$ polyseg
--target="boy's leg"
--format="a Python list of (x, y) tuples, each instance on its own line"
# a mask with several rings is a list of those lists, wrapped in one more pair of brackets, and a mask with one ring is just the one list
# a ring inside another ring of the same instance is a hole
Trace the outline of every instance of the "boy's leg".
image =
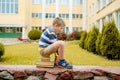
[(58, 51), (58, 56), (55, 63), (57, 63), (55, 64), (66, 68), (73, 68), (71, 67), (73, 66), (68, 63), (67, 62), (64, 58), (64, 48), (65, 44), (64, 41), (56, 41), (56, 42), (47, 47), (43, 50), (44, 55), (48, 55), (51, 56), (49, 55), (57, 51)]
[(65, 45), (64, 41), (56, 41), (56, 42), (43, 49), (42, 52), (43, 54), (41, 55), (46, 56), (51, 56), (49, 55), (57, 51), (58, 51), (59, 56), (58, 56), (57, 60), (61, 59), (59, 60), (64, 59), (64, 45)]

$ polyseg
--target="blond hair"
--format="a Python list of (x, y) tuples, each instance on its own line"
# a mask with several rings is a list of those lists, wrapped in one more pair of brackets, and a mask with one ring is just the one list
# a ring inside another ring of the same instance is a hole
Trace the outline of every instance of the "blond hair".
[(66, 25), (64, 21), (62, 21), (64, 20), (58, 17), (56, 17), (53, 21), (52, 25), (53, 25), (57, 24), (58, 26), (65, 27)]

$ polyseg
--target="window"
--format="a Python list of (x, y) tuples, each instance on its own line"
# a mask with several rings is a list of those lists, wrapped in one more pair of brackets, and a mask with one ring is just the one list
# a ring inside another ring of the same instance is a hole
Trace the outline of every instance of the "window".
[(120, 30), (120, 10), (116, 12), (116, 19), (115, 20), (117, 21), (115, 22), (117, 27), (118, 27), (118, 30)]
[(65, 27), (63, 30), (63, 33), (64, 31), (67, 35), (69, 32), (69, 27)]
[(97, 23), (97, 28), (100, 29), (100, 20), (98, 20)]
[(0, 32), (2, 32), (2, 27), (0, 27)]
[(5, 14), (17, 14), (18, 12), (18, 0), (0, 0), (0, 13)]
[(101, 5), (100, 0), (97, 0), (97, 11), (101, 10), (100, 9), (100, 3)]
[(82, 5), (83, 4), (83, 0), (73, 0), (73, 5)]
[(48, 18), (55, 18), (55, 13), (46, 13), (45, 17)]
[(32, 17), (35, 18), (42, 18), (42, 13), (32, 13)]
[(82, 14), (72, 14), (72, 18), (75, 19), (82, 19)]
[(73, 31), (81, 31), (82, 29), (82, 27), (73, 27)]
[(15, 28), (17, 33), (21, 33), (22, 32), (22, 28), (21, 27), (17, 27)]
[(46, 4), (55, 4), (55, 0), (46, 0)]
[(33, 4), (42, 4), (42, 0), (33, 0)]
[(102, 8), (106, 6), (106, 0), (102, 0)]
[(32, 26), (32, 30), (33, 29), (41, 30), (42, 29), (41, 26)]
[(60, 15), (59, 13), (59, 17), (67, 19), (69, 18), (69, 14), (65, 13), (61, 13)]
[(13, 28), (11, 27), (6, 27), (5, 30), (5, 32), (9, 33), (13, 32)]
[(63, 5), (68, 5), (69, 4), (69, 0), (59, 0), (59, 3)]
[(108, 15), (108, 21), (111, 21), (112, 19), (112, 14)]
[(105, 17), (103, 18), (102, 19), (102, 20), (103, 25), (106, 21)]
[(113, 0), (108, 0), (108, 3), (111, 3), (112, 1)]

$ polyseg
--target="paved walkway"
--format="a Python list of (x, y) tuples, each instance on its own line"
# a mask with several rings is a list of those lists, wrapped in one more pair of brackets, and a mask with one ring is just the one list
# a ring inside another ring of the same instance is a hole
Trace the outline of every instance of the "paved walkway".
[(0, 38), (0, 43), (4, 43), (2, 44), (7, 45), (17, 44), (24, 43), (16, 38)]

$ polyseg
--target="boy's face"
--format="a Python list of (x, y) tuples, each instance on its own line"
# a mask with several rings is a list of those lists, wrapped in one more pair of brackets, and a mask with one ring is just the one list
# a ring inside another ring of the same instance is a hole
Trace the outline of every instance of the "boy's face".
[(57, 33), (61, 33), (63, 31), (63, 27), (61, 26), (55, 25), (55, 32)]

